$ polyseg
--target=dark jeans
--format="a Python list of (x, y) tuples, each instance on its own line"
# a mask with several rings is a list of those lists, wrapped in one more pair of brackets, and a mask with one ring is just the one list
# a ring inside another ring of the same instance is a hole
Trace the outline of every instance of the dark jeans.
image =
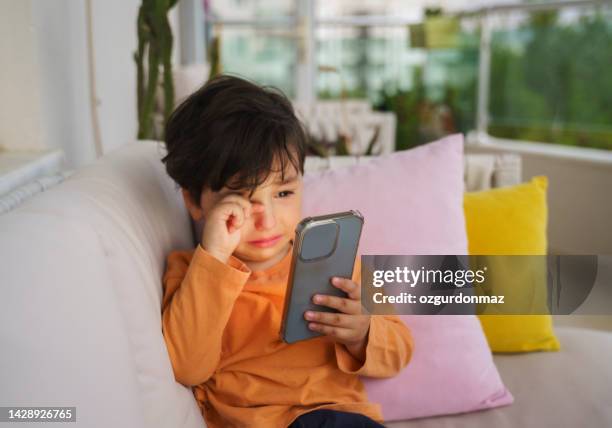
[(319, 409), (301, 415), (290, 424), (289, 428), (376, 428), (385, 428), (385, 426), (362, 414), (357, 413), (340, 411), (328, 409)]

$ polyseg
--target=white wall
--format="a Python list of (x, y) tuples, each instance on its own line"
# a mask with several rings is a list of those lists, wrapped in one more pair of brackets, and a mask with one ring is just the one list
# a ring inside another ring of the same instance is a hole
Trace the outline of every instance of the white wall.
[(85, 6), (84, 1), (62, 0), (47, 1), (43, 0), (29, 0), (32, 4), (32, 25), (37, 38), (37, 49), (40, 67), (39, 71), (41, 84), (42, 112), (41, 120), (45, 131), (45, 144), (52, 148), (59, 148), (64, 150), (69, 167), (77, 167), (95, 159), (94, 151), (89, 103), (86, 50), (87, 46), (86, 37)]
[(39, 67), (37, 53), (36, 36), (31, 24), (31, 9), (29, 1), (0, 0), (0, 149), (10, 149), (18, 145), (23, 148), (40, 149), (44, 146), (43, 142), (42, 129), (39, 122), (41, 116)]
[[(9, 95), (13, 98), (0, 103), (0, 112), (20, 98), (28, 101), (32, 113), (25, 115), (36, 118), (29, 122), (0, 123), (0, 144), (14, 150), (25, 149), (25, 141), (17, 136), (33, 132), (32, 124), (41, 126), (37, 146), (64, 149), (69, 168), (76, 168), (94, 160), (95, 153), (90, 109), (85, 0), (0, 0), (0, 23), (14, 21), (14, 28), (30, 28), (30, 40), (23, 30), (16, 38), (14, 31), (1, 24), (0, 58), (8, 51), (15, 57), (23, 55), (33, 64), (25, 68), (36, 78), (24, 79), (25, 74), (17, 69), (7, 76), (2, 74), (2, 90), (5, 86), (28, 87), (31, 81), (34, 89)], [(104, 153), (136, 139), (137, 125), (136, 98), (136, 67), (132, 56), (137, 47), (136, 20), (140, 0), (92, 0), (95, 73), (98, 102), (97, 107)], [(178, 63), (177, 10), (171, 12), (171, 22), (175, 30), (174, 63)], [(14, 118), (24, 117), (23, 109), (14, 111)], [(10, 133), (2, 130), (10, 127)], [(35, 135), (28, 140), (36, 141)]]

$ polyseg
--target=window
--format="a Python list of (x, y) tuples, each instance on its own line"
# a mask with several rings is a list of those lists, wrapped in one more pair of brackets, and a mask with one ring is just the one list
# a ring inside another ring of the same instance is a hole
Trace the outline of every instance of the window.
[(292, 0), (209, 0), (204, 3), (204, 14), (206, 22), (206, 43), (209, 47), (213, 37), (219, 37), (221, 66), (223, 71), (235, 73), (251, 79), (261, 84), (272, 85), (282, 90), (290, 97), (295, 97), (297, 84), (296, 80), (298, 57), (298, 37), (295, 31), (296, 19), (296, 2)]
[(493, 136), (511, 139), (538, 141), (577, 146), (612, 149), (612, 56), (610, 52), (612, 45), (612, 7), (569, 7), (563, 9), (532, 12), (513, 11), (498, 13), (492, 16), (493, 24), (491, 51), (488, 133)]
[(500, 138), (612, 149), (612, 76), (612, 56), (608, 53), (612, 42), (612, 6), (593, 1), (548, 5), (521, 3), (502, 6), (496, 1), (448, 1), (442, 3), (453, 7), (443, 10), (425, 7), (432, 3), (426, 1), (376, 0), (206, 0), (205, 5), (206, 37), (209, 42), (214, 35), (220, 35), (223, 70), (245, 76), (261, 83), (277, 86), (294, 99), (367, 98), (376, 109), (394, 111), (397, 116), (397, 150), (426, 142), (449, 133), (478, 130)]

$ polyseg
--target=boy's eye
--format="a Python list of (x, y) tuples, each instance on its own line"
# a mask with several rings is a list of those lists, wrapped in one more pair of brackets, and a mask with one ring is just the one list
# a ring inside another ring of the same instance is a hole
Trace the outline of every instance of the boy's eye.
[[(295, 192), (291, 191), (282, 191), (278, 193), (280, 194), (282, 199), (283, 198), (287, 197)], [(283, 196), (281, 195), (286, 194), (286, 196)]]

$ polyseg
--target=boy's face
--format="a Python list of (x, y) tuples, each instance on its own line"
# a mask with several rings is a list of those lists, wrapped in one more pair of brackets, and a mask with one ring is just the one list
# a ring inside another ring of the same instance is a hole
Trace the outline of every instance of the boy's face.
[[(284, 176), (285, 182), (281, 183), (281, 172), (271, 172), (264, 183), (257, 187), (249, 199), (249, 190), (232, 190), (225, 187), (216, 193), (207, 188), (202, 192), (199, 210), (192, 206), (189, 210), (195, 221), (201, 220), (205, 223), (209, 210), (224, 197), (233, 193), (241, 196), (254, 205), (258, 204), (264, 207), (260, 212), (254, 213), (249, 217), (241, 228), (241, 239), (233, 254), (234, 256), (258, 269), (263, 269), (267, 267), (266, 262), (277, 262), (286, 254), (289, 243), (295, 237), (295, 229), (301, 218), (302, 186), (302, 175), (294, 169), (291, 163), (287, 162)], [(267, 244), (262, 244), (255, 241), (278, 237), (277, 241)], [(277, 163), (272, 169), (277, 169), (281, 166)]]

